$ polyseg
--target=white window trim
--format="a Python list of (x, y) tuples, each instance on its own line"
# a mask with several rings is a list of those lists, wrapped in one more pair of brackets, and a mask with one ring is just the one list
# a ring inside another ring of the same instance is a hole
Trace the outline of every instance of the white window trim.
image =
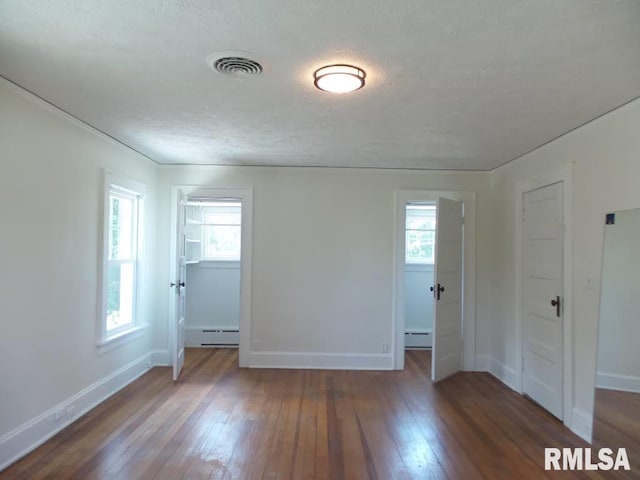
[[(103, 353), (142, 336), (147, 326), (143, 320), (144, 316), (143, 301), (145, 288), (143, 280), (144, 251), (142, 247), (144, 243), (144, 226), (145, 218), (144, 213), (145, 207), (144, 202), (147, 192), (147, 184), (105, 170), (102, 197), (102, 225), (100, 270), (99, 294), (96, 343), (99, 353)], [(113, 187), (125, 194), (134, 195), (138, 200), (137, 224), (138, 228), (136, 241), (137, 248), (134, 308), (134, 319), (132, 323), (109, 332), (106, 329), (106, 316), (108, 296), (108, 273), (109, 255), (108, 251), (109, 231), (109, 196)]]

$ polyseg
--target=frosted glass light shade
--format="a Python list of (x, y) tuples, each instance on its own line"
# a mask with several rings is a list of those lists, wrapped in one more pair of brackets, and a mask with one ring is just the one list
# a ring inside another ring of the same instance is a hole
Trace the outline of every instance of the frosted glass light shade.
[(316, 87), (324, 91), (335, 93), (348, 93), (359, 89), (363, 87), (365, 83), (366, 72), (356, 67), (349, 65), (331, 65), (320, 68), (314, 72), (314, 83)]

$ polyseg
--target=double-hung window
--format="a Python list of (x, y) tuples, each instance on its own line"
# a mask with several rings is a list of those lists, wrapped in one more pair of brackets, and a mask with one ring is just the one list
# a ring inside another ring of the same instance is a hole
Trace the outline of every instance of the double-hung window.
[(100, 343), (105, 343), (137, 330), (140, 323), (140, 263), (142, 250), (143, 218), (143, 207), (145, 186), (132, 180), (119, 177), (106, 173), (105, 178), (104, 240), (103, 250), (104, 254), (103, 269), (101, 327)]
[(241, 204), (233, 202), (211, 202), (202, 206), (202, 260), (217, 261), (239, 261), (241, 252)]
[(406, 210), (406, 216), (405, 263), (410, 264), (434, 264), (435, 246), (436, 210), (435, 205), (416, 205), (407, 205)]

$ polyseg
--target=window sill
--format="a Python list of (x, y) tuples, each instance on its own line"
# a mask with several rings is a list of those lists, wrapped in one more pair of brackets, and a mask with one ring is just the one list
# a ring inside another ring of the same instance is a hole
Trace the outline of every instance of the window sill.
[(146, 325), (133, 327), (129, 329), (102, 340), (98, 341), (97, 345), (98, 353), (102, 354), (125, 344), (135, 339), (142, 337), (147, 327)]

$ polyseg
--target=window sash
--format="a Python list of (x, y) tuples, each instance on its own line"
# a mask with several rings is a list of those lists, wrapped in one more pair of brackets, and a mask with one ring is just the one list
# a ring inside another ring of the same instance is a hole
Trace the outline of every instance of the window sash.
[(240, 260), (241, 254), (241, 225), (242, 207), (240, 203), (231, 203), (221, 202), (202, 206), (201, 243), (201, 260), (208, 261), (236, 261)]
[[(435, 261), (435, 206), (426, 205), (424, 206), (408, 206), (405, 210), (406, 219), (405, 230), (405, 264), (412, 264), (433, 265)], [(418, 238), (424, 235), (427, 237), (421, 240)], [(421, 250), (431, 251), (427, 254)], [(410, 240), (413, 236), (413, 241)]]
[[(107, 305), (104, 329), (110, 337), (111, 336), (120, 332), (128, 329), (137, 324), (137, 317), (136, 313), (137, 307), (137, 261), (133, 259), (125, 260), (108, 260), (107, 289)], [(117, 278), (118, 284), (118, 292), (117, 304), (119, 308), (109, 308), (116, 300), (112, 296), (115, 279), (110, 274), (113, 270), (113, 266), (119, 267), (120, 277)], [(130, 283), (129, 288), (123, 291), (122, 287), (123, 279), (123, 266), (131, 266), (129, 277), (123, 280)], [(120, 320), (120, 316), (124, 310), (125, 319)]]
[[(119, 190), (114, 192), (113, 188), (109, 195), (108, 243), (108, 260), (125, 259), (136, 259), (138, 252), (138, 234), (139, 226), (138, 222), (139, 210), (139, 197), (130, 195), (122, 195)], [(118, 222), (117, 237), (113, 229), (115, 199), (119, 203), (118, 212), (118, 219), (124, 218), (124, 222)], [(115, 248), (114, 241), (117, 238), (117, 249)], [(120, 254), (125, 251), (129, 255)], [(124, 232), (124, 241), (121, 241)], [(124, 247), (121, 251), (120, 247)]]
[[(114, 175), (105, 171), (104, 208), (104, 225), (102, 275), (102, 296), (98, 343), (99, 349), (114, 341), (129, 336), (129, 332), (139, 331), (140, 317), (141, 271), (140, 264), (142, 253), (144, 193), (146, 192), (146, 186), (136, 181)], [(114, 204), (116, 200), (121, 202), (118, 206), (118, 218), (114, 219)]]
[(235, 261), (240, 260), (241, 254), (241, 225), (212, 225), (208, 224), (202, 226), (202, 237), (201, 246), (202, 252), (201, 259), (207, 261)]
[[(435, 256), (435, 235), (423, 242), (419, 240), (417, 241), (411, 241), (410, 237), (412, 232), (407, 230), (405, 233), (405, 263), (410, 264), (425, 264), (429, 265), (434, 264)], [(426, 250), (430, 250), (430, 253), (424, 254), (422, 252), (423, 246)], [(428, 233), (423, 231), (415, 231), (413, 232)]]

